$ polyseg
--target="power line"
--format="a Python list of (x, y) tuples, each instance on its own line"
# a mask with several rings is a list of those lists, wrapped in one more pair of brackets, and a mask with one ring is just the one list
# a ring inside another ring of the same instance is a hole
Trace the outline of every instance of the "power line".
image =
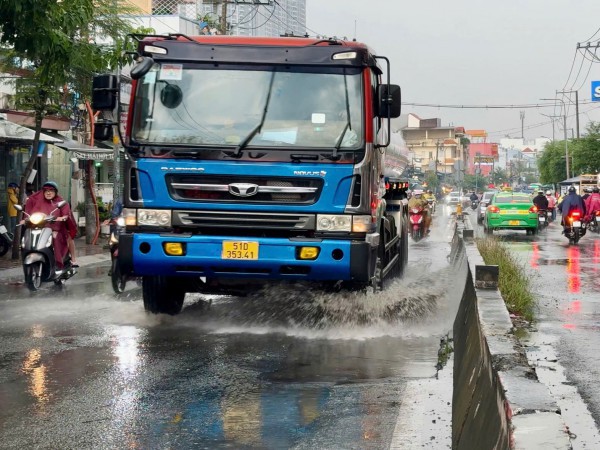
[[(528, 104), (500, 105), (450, 105), (421, 103), (411, 102), (403, 102), (403, 105), (411, 106), (428, 107), (437, 108), (460, 109), (516, 109), (554, 107), (556, 104)], [(595, 102), (589, 101), (580, 102), (580, 104), (590, 104)]]
[(280, 7), (287, 15), (300, 25), (304, 27), (305, 27), (305, 29), (311, 32), (316, 35), (320, 35), (317, 32), (309, 28), (306, 24), (307, 23), (302, 23), (291, 14), (280, 4), (278, 0), (274, 0), (274, 3)]

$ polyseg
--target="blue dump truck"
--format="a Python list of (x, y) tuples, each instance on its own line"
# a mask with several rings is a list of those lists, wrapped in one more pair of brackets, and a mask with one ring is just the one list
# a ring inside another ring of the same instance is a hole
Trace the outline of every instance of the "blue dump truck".
[[(136, 62), (131, 71), (131, 92), (126, 129), (121, 140), (129, 156), (123, 177), (126, 232), (120, 236), (119, 263), (121, 273), (142, 276), (144, 309), (152, 313), (179, 314), (186, 292), (221, 292), (242, 293), (272, 280), (308, 281), (339, 289), (382, 289), (387, 280), (400, 275), (407, 261), (406, 181), (397, 177), (403, 168), (402, 158), (395, 157), (391, 173), (386, 166), (386, 153), (390, 154), (390, 119), (400, 115), (400, 88), (390, 83), (389, 61), (359, 42), (295, 37), (257, 38), (226, 36), (189, 36), (179, 35), (133, 35), (137, 45)], [(115, 89), (97, 89), (95, 103), (119, 90), (116, 79), (107, 83)]]

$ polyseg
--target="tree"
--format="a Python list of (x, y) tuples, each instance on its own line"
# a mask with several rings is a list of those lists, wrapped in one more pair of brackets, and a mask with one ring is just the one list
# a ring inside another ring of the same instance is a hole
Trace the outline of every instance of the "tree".
[(585, 137), (574, 141), (569, 141), (570, 148), (569, 153), (572, 155), (573, 173), (578, 174), (595, 174), (600, 172), (600, 122), (590, 122), (586, 128), (586, 133)]
[(540, 174), (540, 182), (544, 184), (553, 184), (561, 182), (567, 178), (565, 155), (565, 141), (555, 141), (546, 144), (544, 151), (538, 160), (538, 167)]
[[(71, 85), (83, 95), (89, 94), (91, 87), (91, 74), (115, 67), (119, 57), (119, 45), (103, 46), (96, 43), (95, 38), (122, 40), (131, 30), (131, 25), (121, 14), (131, 14), (137, 10), (114, 0), (0, 0), (0, 43), (10, 62), (16, 61), (30, 72), (30, 98), (21, 105), (33, 112), (35, 121), (35, 133), (32, 153), (20, 183), (20, 204), (24, 202), (26, 182), (36, 162), (43, 117), (57, 107), (53, 98), (63, 87)], [(18, 257), (19, 227), (16, 229), (13, 250), (13, 259)]]

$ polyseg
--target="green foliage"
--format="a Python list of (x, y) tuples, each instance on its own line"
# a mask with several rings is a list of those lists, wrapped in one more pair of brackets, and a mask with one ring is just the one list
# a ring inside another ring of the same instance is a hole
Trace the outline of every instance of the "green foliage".
[(464, 174), (463, 187), (468, 191), (474, 190), (483, 191), (487, 185), (488, 181), (486, 177), (479, 175)]
[[(30, 109), (47, 114), (46, 105), (56, 108), (54, 98), (60, 89), (68, 87), (87, 96), (90, 92), (92, 74), (115, 68), (120, 60), (125, 35), (133, 30), (122, 14), (132, 14), (136, 9), (112, 0), (65, 0), (58, 2), (54, 0), (0, 0), (0, 44), (4, 57), (2, 65), (23, 68), (30, 73), (29, 79), (34, 92), (37, 88), (38, 95), (25, 95), (25, 103), (39, 105)], [(98, 43), (99, 39), (111, 39), (110, 45)]]
[(499, 265), (499, 289), (509, 311), (514, 314), (523, 317), (528, 321), (532, 321), (534, 317), (534, 313), (535, 299), (529, 288), (529, 281), (527, 277), (525, 268), (514, 258), (506, 247), (499, 239), (493, 237), (489, 237), (484, 239), (476, 239), (477, 247), (487, 265)]
[[(590, 122), (586, 129), (586, 136), (580, 139), (568, 140), (567, 145), (571, 167), (571, 173), (576, 175), (600, 172), (600, 122)], [(565, 140), (557, 141), (546, 144), (545, 149), (538, 162), (538, 166), (540, 171), (540, 181), (543, 183), (557, 183), (571, 177), (566, 175)]]
[(424, 180), (427, 184), (428, 185), (428, 189), (435, 191), (439, 184), (439, 181), (434, 171), (427, 171), (425, 174)]
[(573, 171), (575, 175), (600, 173), (600, 123), (591, 122), (587, 128), (585, 137), (577, 140), (573, 141), (573, 146), (569, 153), (573, 156)]
[(500, 168), (495, 168), (495, 169), (490, 175), (490, 181), (496, 185), (500, 185), (505, 182), (509, 182), (509, 178), (507, 173), (504, 169)]
[(538, 161), (538, 166), (540, 174), (540, 182), (544, 184), (554, 184), (562, 181), (567, 178), (566, 170), (565, 151), (565, 141), (554, 141), (546, 144), (545, 149)]

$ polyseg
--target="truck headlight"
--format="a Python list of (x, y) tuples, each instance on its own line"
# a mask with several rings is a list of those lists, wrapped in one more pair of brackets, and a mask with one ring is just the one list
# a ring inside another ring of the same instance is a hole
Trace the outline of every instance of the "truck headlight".
[(138, 209), (137, 214), (137, 224), (140, 226), (148, 226), (167, 227), (171, 227), (171, 211), (169, 210)]
[(376, 231), (376, 225), (372, 216), (370, 215), (337, 215), (317, 214), (317, 231), (343, 232), (370, 233)]
[(341, 232), (350, 232), (352, 225), (352, 220), (351, 216), (341, 215), (337, 215), (317, 214), (316, 229), (318, 231)]
[(122, 216), (124, 220), (126, 226), (136, 226), (137, 224), (137, 213), (136, 209), (130, 208), (124, 208), (122, 211)]

